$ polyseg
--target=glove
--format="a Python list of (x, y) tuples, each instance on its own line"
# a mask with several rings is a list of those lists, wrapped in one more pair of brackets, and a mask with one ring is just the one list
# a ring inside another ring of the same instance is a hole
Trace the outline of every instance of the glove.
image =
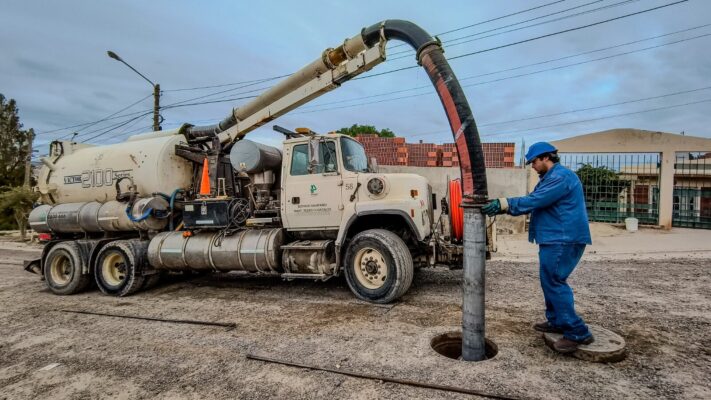
[(492, 217), (499, 214), (504, 214), (506, 211), (502, 209), (501, 202), (498, 198), (494, 200), (490, 201), (487, 205), (482, 208), (482, 212), (487, 215), (487, 216)]

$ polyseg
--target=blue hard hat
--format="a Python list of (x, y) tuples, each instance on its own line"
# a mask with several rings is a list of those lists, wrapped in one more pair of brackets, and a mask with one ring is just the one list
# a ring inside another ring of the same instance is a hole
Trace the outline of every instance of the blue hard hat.
[(547, 142), (537, 142), (530, 146), (525, 156), (526, 160), (526, 164), (530, 164), (535, 158), (543, 154), (557, 152), (557, 150), (554, 146)]

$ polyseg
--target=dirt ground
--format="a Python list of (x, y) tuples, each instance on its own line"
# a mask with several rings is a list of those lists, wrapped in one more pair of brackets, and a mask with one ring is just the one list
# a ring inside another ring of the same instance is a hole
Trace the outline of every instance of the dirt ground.
[[(244, 355), (250, 353), (326, 367), (455, 386), (526, 399), (711, 398), (711, 259), (678, 259), (662, 261), (583, 261), (571, 278), (578, 309), (587, 322), (597, 324), (622, 334), (628, 342), (628, 358), (616, 364), (593, 364), (553, 353), (530, 326), (542, 317), (542, 300), (535, 262), (494, 261), (487, 263), (487, 336), (499, 345), (499, 355), (485, 362), (469, 363), (446, 358), (431, 351), (429, 341), (435, 334), (461, 329), (461, 272), (440, 268), (417, 271), (412, 289), (395, 306), (376, 306), (356, 301), (341, 278), (322, 283), (302, 281), (284, 282), (277, 278), (236, 275), (209, 275), (191, 279), (173, 278), (154, 289), (126, 298), (106, 297), (95, 291), (62, 297), (51, 294), (39, 277), (23, 271), (19, 262), (38, 253), (34, 249), (5, 247), (0, 256), (0, 399), (116, 399), (273, 398), (306, 399), (436, 398), (455, 399), (476, 397), (247, 360)], [(59, 312), (60, 308), (178, 319), (193, 319), (237, 323), (236, 329), (145, 321)]]

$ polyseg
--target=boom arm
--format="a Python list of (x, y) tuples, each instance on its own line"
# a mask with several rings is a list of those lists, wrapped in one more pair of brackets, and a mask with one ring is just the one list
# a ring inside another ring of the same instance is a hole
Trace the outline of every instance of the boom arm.
[(248, 132), (337, 87), (344, 82), (370, 69), (385, 60), (385, 44), (389, 38), (405, 41), (415, 49), (418, 63), (423, 66), (436, 90), (447, 115), (460, 158), (460, 164), (464, 202), (483, 203), (488, 198), (483, 152), (477, 128), (471, 110), (457, 79), (443, 54), (441, 44), (420, 27), (408, 21), (388, 20), (363, 29), (360, 34), (344, 41), (342, 45), (334, 49), (326, 49), (322, 56), (268, 90), (252, 101), (238, 108), (233, 109), (229, 117), (215, 125), (201, 127), (189, 126), (184, 131), (188, 138), (217, 137), (222, 145), (228, 145), (244, 137)]
[[(342, 50), (361, 37), (358, 35), (337, 49), (329, 49), (324, 52), (323, 56), (261, 95), (255, 100), (242, 107), (233, 110), (233, 115), (237, 121), (236, 125), (218, 135), (221, 143), (233, 142), (240, 139), (249, 132), (282, 115), (338, 87), (342, 83), (358, 75), (371, 69), (386, 59), (384, 50), (385, 40), (382, 41), (382, 45), (364, 49), (348, 59), (348, 53)], [(332, 64), (331, 60), (336, 61), (340, 59), (339, 53), (346, 57), (340, 64)]]

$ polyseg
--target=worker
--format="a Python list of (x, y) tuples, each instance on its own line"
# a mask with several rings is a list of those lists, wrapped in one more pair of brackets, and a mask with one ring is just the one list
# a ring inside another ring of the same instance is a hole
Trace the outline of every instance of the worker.
[(572, 273), (582, 256), (586, 246), (591, 244), (591, 239), (585, 202), (581, 182), (575, 173), (561, 165), (557, 150), (554, 146), (546, 142), (539, 142), (532, 145), (526, 154), (526, 164), (531, 164), (533, 169), (538, 173), (540, 179), (533, 192), (526, 196), (492, 200), (481, 210), (489, 216), (507, 213), (514, 216), (530, 213), (529, 241), (539, 244), (540, 280), (545, 302), (547, 321), (534, 324), (534, 329), (541, 332), (562, 333), (562, 338), (553, 343), (553, 348), (560, 353), (570, 353), (575, 351), (580, 344), (591, 344), (595, 339), (580, 316), (575, 313), (573, 292), (567, 282), (567, 277)]

